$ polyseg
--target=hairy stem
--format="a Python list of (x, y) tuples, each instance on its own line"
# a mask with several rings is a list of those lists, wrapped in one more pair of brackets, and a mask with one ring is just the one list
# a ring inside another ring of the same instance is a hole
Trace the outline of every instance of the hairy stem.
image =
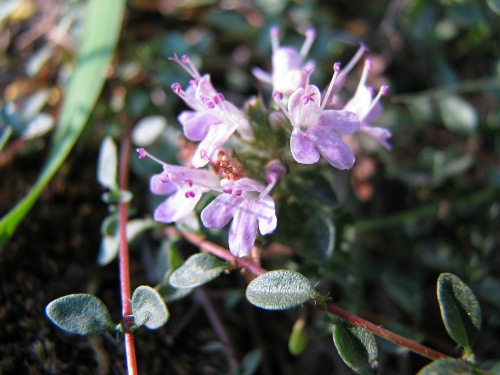
[[(119, 262), (120, 284), (122, 308), (122, 317), (125, 318), (132, 315), (131, 300), (130, 274), (129, 267), (129, 254), (128, 243), (126, 233), (126, 228), (128, 217), (128, 203), (120, 199), (119, 206), (119, 239), (120, 243), (119, 252)], [(127, 134), (123, 140), (120, 147), (119, 168), (119, 185), (121, 190), (124, 191), (128, 188), (128, 176), (129, 158), (130, 138)], [(133, 334), (131, 334), (126, 326), (125, 333), (125, 347), (127, 367), (129, 375), (134, 375), (138, 374)]]
[[(348, 312), (338, 307), (333, 303), (329, 303), (325, 305), (313, 304), (316, 308), (322, 309), (346, 321), (363, 328), (378, 336), (432, 360), (447, 358), (448, 356), (388, 330)], [(181, 234), (186, 240), (204, 250), (225, 260), (230, 262), (236, 266), (242, 267), (256, 276), (262, 275), (268, 271), (246, 259), (237, 258), (226, 249), (222, 247), (205, 240), (197, 235), (192, 233), (187, 233), (181, 232)], [(170, 227), (168, 233), (172, 234), (177, 231)]]

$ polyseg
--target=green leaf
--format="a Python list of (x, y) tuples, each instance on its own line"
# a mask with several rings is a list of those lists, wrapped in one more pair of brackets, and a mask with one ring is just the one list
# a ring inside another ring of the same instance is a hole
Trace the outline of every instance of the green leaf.
[(449, 273), (444, 273), (439, 276), (437, 286), (437, 295), (444, 324), (448, 333), (453, 340), (464, 347), (468, 353), (471, 351), (471, 347), (477, 336), (481, 325), (481, 312), (479, 304), (475, 296), (471, 290), (461, 279), (454, 275)]
[(293, 355), (300, 355), (307, 346), (308, 339), (307, 334), (305, 330), (305, 323), (306, 323), (304, 318), (300, 318), (295, 321), (288, 343), (289, 352)]
[(490, 9), (499, 16), (500, 16), (500, 0), (486, 0), (486, 2)]
[(280, 223), (277, 234), (279, 241), (291, 247), (295, 252), (304, 258), (319, 264), (325, 264), (330, 260), (334, 250), (336, 232), (331, 217), (331, 211), (327, 209), (323, 210), (309, 205), (301, 204), (293, 202), (281, 208), (278, 221)]
[(440, 100), (439, 105), (442, 119), (444, 124), (449, 130), (466, 133), (471, 133), (475, 131), (478, 123), (478, 117), (475, 108), (465, 100), (457, 96), (448, 96)]
[(318, 293), (310, 284), (307, 278), (301, 274), (297, 272), (289, 270), (278, 270), (271, 271), (259, 276), (250, 282), (246, 290), (246, 296), (250, 303), (259, 307), (270, 310), (281, 310), (293, 308), (317, 297)]
[(101, 144), (98, 160), (97, 171), (97, 181), (103, 186), (110, 190), (118, 189), (117, 177), (118, 169), (118, 156), (117, 147), (112, 138), (108, 136), (104, 138)]
[(378, 370), (378, 364), (377, 360), (378, 354), (378, 349), (374, 335), (361, 327), (355, 326), (343, 321), (333, 324), (333, 341), (343, 361), (353, 370), (359, 374), (376, 374)]
[(80, 49), (76, 67), (67, 89), (56, 131), (53, 138), (52, 147), (44, 167), (36, 183), (26, 197), (20, 202), (7, 214), (0, 220), (0, 246), (4, 245), (12, 235), (19, 224), (36, 201), (43, 190), (65, 160), (82, 131), (94, 106), (105, 80), (105, 75), (117, 43), (122, 22), (125, 0), (112, 0), (108, 1), (94, 0), (89, 0), (86, 7), (85, 19)]
[(420, 370), (416, 375), (475, 375), (480, 373), (468, 366), (463, 362), (456, 359), (448, 358), (444, 359), (438, 360), (432, 362)]
[(339, 205), (336, 194), (331, 183), (329, 182), (327, 178), (315, 171), (308, 171), (302, 171), (293, 175), (293, 177), (288, 177), (285, 181), (287, 187), (292, 195), (294, 195), (300, 201), (318, 205), (325, 205), (332, 208), (337, 208)]
[(60, 328), (69, 332), (81, 335), (89, 335), (102, 333), (115, 330), (115, 325), (111, 319), (110, 313), (102, 301), (93, 295), (87, 294), (73, 294), (58, 298), (47, 305), (46, 310), (46, 314), (51, 321)]
[(193, 288), (205, 284), (219, 276), (223, 272), (228, 269), (230, 265), (209, 254), (203, 253), (199, 253), (188, 258), (184, 264), (174, 271), (170, 277), (169, 282), (174, 288)]
[(263, 356), (263, 352), (262, 349), (254, 349), (246, 354), (243, 358), (241, 362), (242, 372), (243, 375), (253, 375), (257, 370), (259, 366), (262, 361)]
[(147, 286), (139, 286), (134, 292), (132, 298), (132, 309), (134, 320), (136, 326), (142, 326), (143, 325), (150, 329), (156, 329), (164, 325), (167, 321), (169, 317), (169, 312), (165, 303), (161, 296), (154, 288)]

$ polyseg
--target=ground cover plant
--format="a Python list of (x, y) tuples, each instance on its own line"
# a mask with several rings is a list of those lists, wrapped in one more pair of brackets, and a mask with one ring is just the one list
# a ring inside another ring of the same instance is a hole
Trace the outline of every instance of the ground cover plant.
[(227, 1), (8, 1), (0, 6), (1, 68), (0, 160), (2, 197), (0, 226), (2, 291), (0, 303), (0, 368), (2, 373), (293, 374), (355, 373), (366, 374), (495, 374), (500, 372), (498, 337), (500, 297), (499, 217), (499, 138), (500, 54), (498, 43), (500, 5), (494, 1), (401, 1), (373, 2)]

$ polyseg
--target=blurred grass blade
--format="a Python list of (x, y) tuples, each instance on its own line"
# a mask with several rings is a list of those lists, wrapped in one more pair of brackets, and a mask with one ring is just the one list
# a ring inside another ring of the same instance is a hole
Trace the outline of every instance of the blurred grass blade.
[(19, 224), (36, 201), (42, 191), (65, 160), (80, 135), (97, 100), (105, 80), (105, 73), (113, 55), (118, 39), (122, 23), (125, 0), (89, 0), (86, 7), (83, 36), (75, 70), (67, 88), (66, 95), (49, 155), (41, 174), (30, 192), (7, 214), (0, 220), (0, 247), (4, 245), (12, 235)]

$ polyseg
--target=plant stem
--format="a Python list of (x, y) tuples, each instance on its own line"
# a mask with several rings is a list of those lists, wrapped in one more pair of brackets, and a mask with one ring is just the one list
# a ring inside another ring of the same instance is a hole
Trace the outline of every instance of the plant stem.
[(378, 336), (410, 350), (432, 360), (447, 358), (448, 356), (444, 354), (420, 344), (414, 341), (399, 335), (380, 326), (372, 323), (342, 309), (332, 303), (328, 303), (325, 307), (325, 310), (334, 315), (350, 323), (363, 328)]
[[(119, 239), (120, 243), (119, 252), (119, 262), (120, 282), (122, 309), (122, 317), (125, 318), (132, 315), (131, 300), (130, 274), (129, 265), (129, 252), (126, 231), (128, 216), (128, 203), (120, 199), (119, 206)], [(119, 167), (119, 186), (122, 191), (127, 190), (128, 184), (128, 172), (130, 140), (130, 136), (127, 134), (122, 141), (120, 146)], [(128, 329), (128, 325), (125, 326), (125, 349), (128, 375), (138, 375), (133, 334)]]
[[(313, 303), (316, 308), (322, 309), (346, 321), (363, 328), (380, 337), (392, 342), (409, 350), (432, 360), (448, 358), (449, 356), (427, 347), (379, 326), (344, 310), (331, 303), (324, 305)], [(222, 247), (205, 240), (196, 234), (181, 232), (181, 234), (186, 240), (204, 250), (225, 260), (230, 262), (236, 266), (241, 266), (256, 276), (262, 275), (268, 271), (246, 259), (237, 258), (226, 249)], [(171, 234), (178, 232), (173, 228), (169, 228), (168, 233)]]

